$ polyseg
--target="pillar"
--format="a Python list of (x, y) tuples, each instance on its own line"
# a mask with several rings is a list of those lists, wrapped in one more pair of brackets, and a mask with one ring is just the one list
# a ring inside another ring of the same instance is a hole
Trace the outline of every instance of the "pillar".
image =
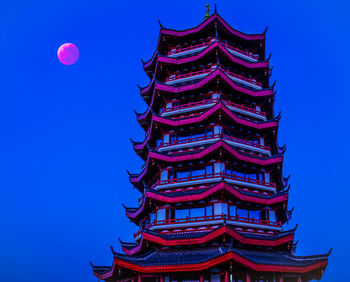
[(246, 282), (251, 282), (250, 275), (248, 272), (246, 275)]
[(204, 282), (204, 278), (203, 275), (200, 275), (200, 282)]
[(225, 282), (229, 282), (229, 275), (227, 270), (225, 273)]
[(297, 282), (302, 282), (300, 273), (298, 276)]
[(141, 276), (141, 274), (138, 274), (138, 282), (141, 282), (142, 281)]

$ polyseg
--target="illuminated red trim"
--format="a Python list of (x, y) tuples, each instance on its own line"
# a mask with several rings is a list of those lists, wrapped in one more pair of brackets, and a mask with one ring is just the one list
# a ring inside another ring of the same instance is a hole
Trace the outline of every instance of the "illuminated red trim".
[(268, 199), (259, 198), (257, 192), (257, 196), (252, 196), (244, 195), (234, 188), (225, 182), (221, 182), (203, 192), (199, 194), (195, 195), (189, 195), (173, 197), (166, 196), (166, 194), (158, 194), (151, 191), (146, 191), (142, 205), (137, 211), (133, 212), (126, 212), (127, 218), (133, 219), (137, 217), (143, 210), (148, 199), (152, 199), (157, 200), (164, 203), (174, 203), (190, 201), (195, 201), (202, 200), (206, 198), (219, 191), (224, 190), (228, 192), (233, 196), (242, 201), (255, 203), (267, 205), (271, 205), (282, 202), (288, 200), (288, 194), (286, 194), (276, 197)]
[(174, 30), (170, 29), (161, 29), (161, 34), (172, 35), (172, 36), (181, 37), (196, 33), (197, 32), (201, 30), (214, 20), (217, 19), (219, 23), (223, 25), (226, 29), (234, 35), (242, 39), (249, 41), (263, 40), (265, 39), (265, 35), (264, 33), (260, 34), (246, 34), (234, 29), (227, 24), (218, 14), (213, 14), (212, 16), (198, 26), (193, 28), (181, 31)]
[(112, 270), (102, 275), (95, 273), (95, 275), (100, 279), (107, 279), (112, 277), (114, 270), (116, 265), (122, 267), (141, 273), (160, 273), (167, 272), (202, 271), (217, 265), (231, 260), (244, 266), (255, 271), (274, 272), (289, 273), (287, 272), (302, 273), (306, 273), (314, 270), (319, 268), (326, 267), (328, 263), (328, 259), (324, 259), (324, 260), (314, 264), (305, 267), (291, 266), (269, 265), (263, 264), (259, 264), (252, 262), (245, 258), (231, 251), (219, 257), (197, 264), (175, 265), (144, 266), (140, 266), (123, 260), (121, 259), (115, 258), (113, 262)]
[(250, 127), (257, 129), (264, 129), (272, 127), (278, 127), (278, 121), (258, 122), (249, 121), (238, 117), (229, 110), (226, 105), (221, 102), (216, 105), (208, 110), (198, 117), (190, 118), (182, 120), (173, 120), (168, 118), (164, 118), (159, 116), (152, 116), (153, 121), (168, 125), (173, 127), (191, 124), (200, 122), (207, 118), (218, 110), (222, 110), (233, 120), (237, 123), (245, 126)]
[(182, 31), (178, 31), (169, 29), (166, 29), (162, 28), (159, 34), (157, 45), (157, 49), (154, 53), (151, 59), (144, 63), (144, 69), (148, 68), (149, 66), (153, 64), (154, 57), (157, 52), (160, 43), (160, 39), (162, 36), (162, 34), (166, 35), (170, 35), (180, 37), (192, 34), (198, 32), (210, 23), (216, 19), (217, 19), (219, 23), (223, 25), (226, 29), (234, 35), (245, 40), (250, 41), (264, 41), (265, 39), (265, 35), (264, 33), (260, 34), (245, 34), (237, 30), (236, 30), (229, 26), (230, 25), (223, 20), (219, 15), (215, 14), (214, 14), (207, 20), (202, 23), (198, 26), (187, 30)]
[(174, 86), (156, 83), (154, 77), (152, 79), (149, 85), (140, 90), (141, 96), (145, 96), (145, 94), (149, 92), (154, 83), (155, 90), (163, 91), (171, 93), (181, 93), (193, 90), (199, 89), (203, 86), (210, 82), (215, 78), (219, 76), (226, 82), (235, 90), (242, 93), (255, 97), (259, 97), (270, 96), (274, 93), (273, 89), (253, 90), (238, 85), (221, 70), (217, 69), (201, 80), (196, 83), (178, 87)]
[(247, 244), (264, 246), (273, 247), (281, 245), (294, 240), (294, 233), (285, 237), (283, 237), (273, 241), (271, 240), (256, 239), (246, 238), (236, 232), (227, 226), (223, 226), (218, 229), (207, 234), (200, 238), (184, 239), (168, 240), (155, 235), (144, 232), (142, 233), (142, 237), (139, 245), (134, 248), (129, 250), (122, 246), (122, 251), (129, 255), (133, 255), (137, 253), (142, 250), (144, 240), (145, 240), (164, 246), (193, 245), (206, 243), (215, 239), (220, 236), (225, 234), (230, 236), (238, 241), (243, 244)]
[(274, 156), (263, 159), (262, 158), (252, 157), (246, 155), (239, 152), (234, 149), (223, 140), (220, 140), (206, 148), (200, 152), (196, 153), (183, 155), (179, 156), (171, 156), (160, 154), (156, 152), (149, 152), (149, 156), (148, 161), (151, 159), (155, 159), (160, 160), (171, 163), (178, 162), (186, 161), (196, 159), (200, 159), (213, 152), (218, 149), (223, 149), (239, 160), (247, 162), (264, 166), (283, 162), (283, 156)]

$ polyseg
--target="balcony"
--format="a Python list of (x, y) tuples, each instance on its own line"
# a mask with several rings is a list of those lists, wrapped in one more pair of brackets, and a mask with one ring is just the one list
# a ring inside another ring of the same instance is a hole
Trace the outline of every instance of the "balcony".
[[(171, 85), (179, 83), (181, 83), (203, 78), (210, 74), (212, 72), (219, 68), (216, 66), (214, 66), (210, 68), (203, 68), (202, 70), (180, 74), (173, 74), (166, 78), (165, 83), (167, 85)], [(252, 88), (257, 90), (261, 90), (262, 88), (262, 84), (261, 82), (257, 82), (256, 79), (243, 76), (244, 75), (237, 74), (219, 67), (222, 71), (230, 77), (233, 81)]]
[(168, 116), (180, 114), (204, 109), (209, 108), (215, 105), (216, 103), (221, 102), (227, 106), (231, 111), (239, 113), (256, 118), (261, 120), (266, 121), (266, 114), (263, 112), (253, 108), (251, 108), (238, 104), (232, 102), (227, 99), (217, 98), (211, 99), (203, 99), (202, 101), (192, 102), (184, 104), (176, 105), (169, 107), (165, 107), (162, 109), (161, 116)]
[(249, 87), (253, 88), (257, 90), (261, 90), (262, 88), (262, 84), (261, 82), (257, 82), (256, 79), (252, 78), (248, 78), (239, 74), (234, 73), (228, 70), (223, 70), (225, 69), (219, 68), (226, 74), (234, 81), (242, 84)]
[(191, 176), (180, 178), (169, 179), (163, 180), (157, 180), (152, 187), (153, 189), (158, 190), (173, 188), (181, 186), (186, 186), (204, 184), (219, 182), (219, 181), (224, 180), (228, 183), (234, 184), (246, 187), (259, 189), (265, 191), (276, 192), (276, 187), (275, 183), (270, 183), (263, 180), (255, 179), (248, 177), (243, 177), (235, 174), (231, 174), (223, 172), (207, 174), (203, 175)]
[(206, 77), (208, 74), (217, 69), (215, 68), (204, 68), (201, 70), (192, 72), (181, 74), (173, 74), (166, 78), (165, 83), (165, 84), (170, 85), (185, 82)]
[(173, 48), (168, 52), (167, 56), (173, 58), (184, 56), (199, 52), (207, 47), (216, 41), (217, 40), (213, 39), (210, 41), (204, 41), (201, 43), (182, 48)]
[(251, 150), (256, 152), (266, 154), (270, 156), (271, 155), (269, 146), (264, 146), (258, 143), (255, 143), (251, 141), (237, 138), (233, 136), (221, 134), (211, 134), (209, 135), (205, 135), (197, 137), (190, 137), (186, 139), (181, 140), (171, 141), (167, 143), (161, 143), (157, 149), (160, 152), (172, 150), (176, 149), (180, 149), (214, 143), (220, 139), (225, 140), (229, 144), (240, 148), (245, 149)]
[[(282, 226), (281, 222), (276, 222), (268, 220), (264, 220), (252, 218), (248, 218), (237, 216), (233, 216), (222, 214), (218, 214), (220, 215), (215, 215), (195, 217), (189, 217), (177, 219), (156, 220), (147, 225), (145, 228), (151, 230), (166, 229), (170, 229), (203, 226), (214, 225), (226, 223), (235, 226), (246, 228), (254, 228), (265, 229), (275, 231), (280, 231)], [(133, 235), (135, 239), (141, 236), (142, 231), (140, 230)]]
[(253, 62), (257, 62), (258, 60), (258, 55), (251, 52), (245, 51), (235, 47), (227, 43), (224, 43), (220, 42), (230, 53), (234, 55), (250, 61)]
[(173, 48), (168, 52), (167, 56), (173, 58), (175, 58), (189, 55), (200, 52), (201, 51), (210, 45), (215, 42), (219, 42), (221, 44), (232, 54), (245, 60), (252, 62), (257, 62), (258, 60), (258, 55), (251, 52), (242, 50), (227, 43), (222, 42), (219, 40), (213, 38), (209, 41), (203, 41), (202, 43), (190, 45), (190, 46), (182, 48)]

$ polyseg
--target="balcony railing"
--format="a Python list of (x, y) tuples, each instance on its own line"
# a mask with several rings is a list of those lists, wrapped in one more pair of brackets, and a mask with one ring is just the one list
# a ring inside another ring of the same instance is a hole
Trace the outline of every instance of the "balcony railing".
[[(188, 78), (193, 78), (200, 77), (206, 75), (207, 75), (218, 68), (217, 67), (213, 67), (211, 68), (203, 68), (202, 70), (180, 74), (173, 74), (166, 78), (165, 83), (172, 83), (177, 80), (188, 80)], [(247, 83), (251, 84), (260, 88), (262, 87), (262, 83), (261, 82), (257, 82), (255, 78), (252, 78), (246, 77), (242, 75), (234, 73), (228, 70), (226, 70), (221, 67), (219, 67), (222, 71), (232, 78)]]
[(203, 41), (202, 43), (191, 45), (187, 47), (171, 48), (167, 55), (170, 57), (174, 57), (178, 55), (181, 55), (181, 53), (191, 53), (191, 51), (199, 51), (210, 45), (214, 42), (220, 42), (227, 49), (231, 50), (244, 56), (254, 60), (254, 61), (258, 61), (258, 55), (251, 52), (242, 50), (227, 43), (221, 42), (222, 41), (215, 39), (210, 40), (212, 41)]
[(250, 78), (243, 76), (239, 74), (234, 73), (228, 70), (226, 70), (222, 68), (219, 68), (225, 73), (229, 76), (233, 77), (240, 80), (250, 83), (257, 86), (262, 87), (262, 83), (261, 82), (257, 82), (256, 79), (252, 78)]
[(187, 46), (189, 47), (177, 48), (173, 48), (168, 52), (168, 56), (172, 56), (176, 54), (182, 53), (194, 50), (201, 48), (203, 49), (203, 48), (208, 46), (212, 44), (215, 40), (211, 41), (204, 41), (201, 43), (193, 45)]
[(183, 110), (187, 110), (193, 108), (196, 110), (196, 108), (201, 108), (199, 107), (217, 103), (221, 101), (224, 104), (230, 107), (244, 111), (253, 114), (258, 115), (264, 118), (266, 117), (266, 113), (256, 109), (252, 108), (239, 104), (234, 103), (228, 100), (228, 99), (219, 98), (216, 98), (212, 99), (204, 99), (200, 101), (185, 103), (187, 104), (174, 105), (170, 107), (164, 107), (162, 110), (162, 116), (166, 113), (170, 113)]
[(230, 180), (234, 180), (240, 182), (262, 186), (264, 186), (270, 188), (274, 188), (276, 187), (275, 183), (266, 182), (263, 180), (255, 179), (248, 177), (239, 176), (239, 175), (222, 172), (217, 173), (207, 174), (193, 176), (189, 176), (180, 178), (176, 178), (163, 180), (157, 180), (152, 187), (153, 188), (165, 185), (194, 181), (201, 180), (209, 180), (223, 178)]
[(251, 141), (244, 139), (240, 139), (233, 136), (222, 134), (208, 134), (210, 135), (206, 135), (195, 137), (189, 137), (185, 139), (172, 141), (165, 143), (161, 142), (157, 149), (176, 145), (185, 144), (201, 141), (203, 141), (222, 138), (222, 139), (233, 142), (246, 145), (252, 147), (257, 148), (268, 151), (270, 150), (269, 146), (265, 146), (258, 143), (255, 143)]
[(195, 223), (199, 222), (203, 222), (219, 220), (229, 220), (239, 222), (270, 226), (277, 227), (281, 227), (281, 222), (276, 222), (272, 221), (253, 218), (248, 218), (237, 216), (239, 215), (233, 216), (222, 214), (219, 215), (202, 216), (196, 217), (189, 217), (177, 219), (156, 220), (147, 225), (146, 228), (149, 229), (155, 226), (165, 225), (172, 224)]
[[(247, 218), (236, 215), (237, 216), (233, 216), (222, 214), (219, 215), (215, 215), (195, 217), (188, 217), (184, 218), (176, 219), (156, 220), (148, 224), (145, 228), (148, 229), (153, 229), (156, 227), (166, 225), (174, 225), (174, 228), (176, 228), (178, 224), (188, 224), (193, 223), (197, 225), (203, 223), (204, 226), (207, 222), (218, 221), (229, 221), (246, 224), (259, 225), (263, 227), (281, 228), (282, 225), (281, 222), (278, 222), (253, 218)], [(134, 233), (134, 238), (141, 236), (142, 230), (137, 231), (139, 232)]]
[(252, 52), (245, 51), (231, 45), (227, 43), (222, 43), (222, 42), (220, 43), (224, 45), (226, 49), (231, 49), (231, 50), (241, 54), (245, 56), (249, 57), (257, 61), (258, 60), (258, 56), (257, 54), (253, 54)]
[(169, 82), (181, 79), (183, 79), (198, 76), (208, 74), (217, 68), (204, 68), (201, 70), (192, 72), (192, 71), (187, 73), (181, 74), (173, 74), (166, 78), (166, 83)]

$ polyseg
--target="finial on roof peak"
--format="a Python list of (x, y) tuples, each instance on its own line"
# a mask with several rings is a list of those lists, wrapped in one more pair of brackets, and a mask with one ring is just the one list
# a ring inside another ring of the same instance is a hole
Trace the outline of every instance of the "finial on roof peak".
[(204, 21), (208, 19), (210, 17), (209, 13), (210, 11), (209, 4), (206, 4), (206, 14), (204, 18)]

